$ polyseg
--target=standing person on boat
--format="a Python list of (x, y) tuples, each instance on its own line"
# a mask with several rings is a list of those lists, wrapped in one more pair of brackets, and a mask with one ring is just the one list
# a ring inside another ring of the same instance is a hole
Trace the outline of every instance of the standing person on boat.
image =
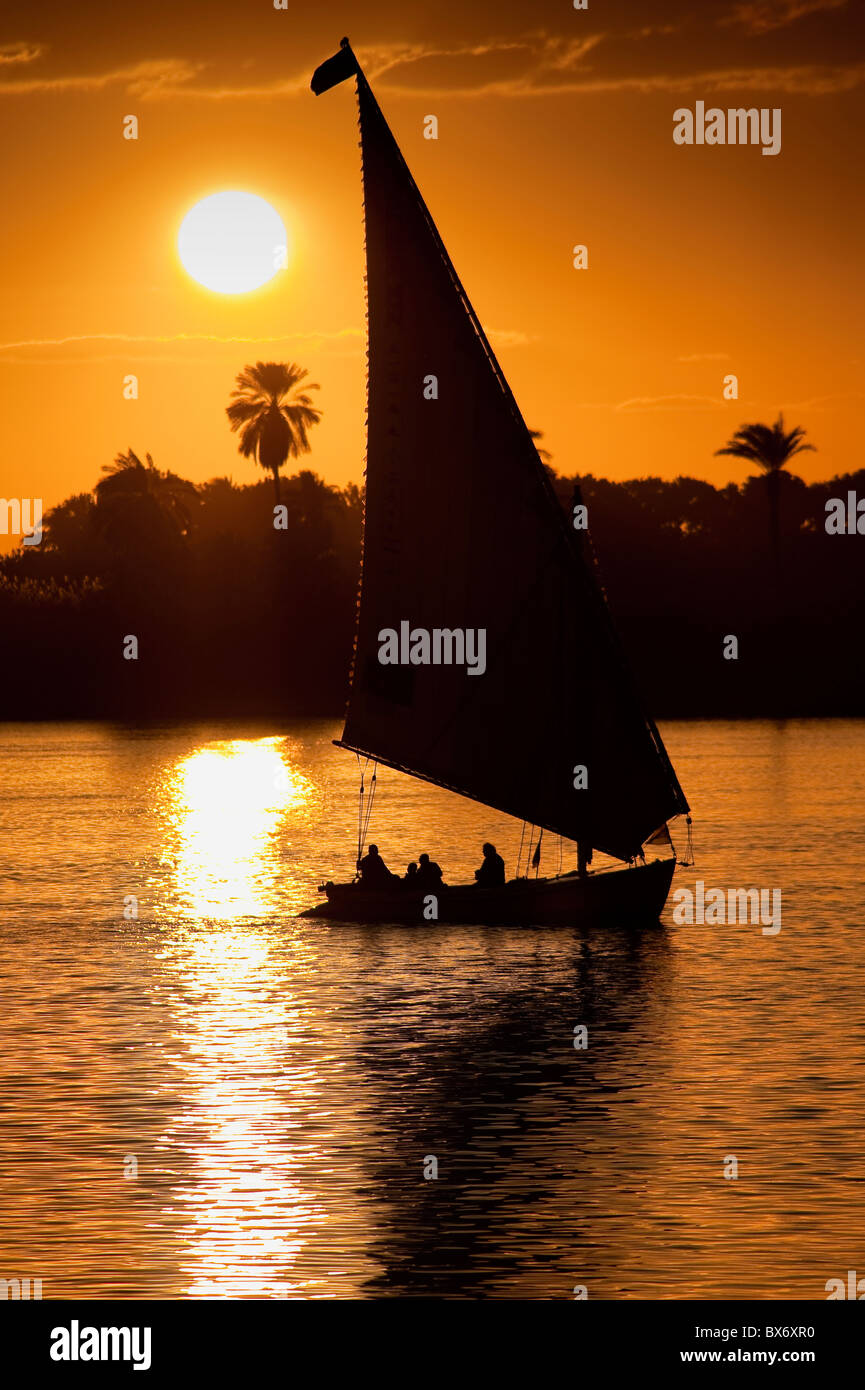
[(377, 845), (370, 844), (368, 854), (359, 861), (358, 867), (362, 886), (372, 888), (379, 888), (389, 886), (396, 876), (389, 871), (379, 853)]
[(417, 873), (414, 879), (414, 886), (423, 891), (434, 891), (442, 886), (443, 873), (441, 867), (436, 863), (432, 861), (427, 853), (420, 853), (419, 858), (419, 865)]
[(505, 872), (504, 859), (495, 851), (495, 846), (487, 842), (482, 847), (484, 858), (482, 865), (475, 873), (478, 886), (486, 888), (501, 887), (505, 885)]

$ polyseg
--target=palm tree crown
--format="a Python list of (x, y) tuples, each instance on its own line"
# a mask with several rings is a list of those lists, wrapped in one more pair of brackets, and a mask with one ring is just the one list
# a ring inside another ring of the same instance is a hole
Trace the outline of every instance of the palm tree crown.
[(118, 515), (131, 514), (130, 510), (149, 502), (154, 514), (161, 514), (181, 536), (190, 529), (192, 509), (198, 498), (197, 487), (170, 471), (163, 472), (155, 466), (152, 456), (147, 452), (144, 463), (130, 448), (124, 453), (118, 454), (113, 463), (101, 466), (104, 476), (97, 484), (95, 490), (99, 512), (105, 517), (110, 509)]
[(774, 473), (783, 468), (793, 456), (803, 451), (814, 451), (816, 446), (804, 442), (805, 430), (798, 426), (788, 432), (784, 429), (783, 414), (780, 415), (772, 427), (759, 423), (744, 425), (738, 429), (725, 447), (715, 451), (716, 455), (726, 455), (743, 458), (755, 463), (767, 473)]
[(253, 366), (247, 365), (237, 377), (237, 387), (232, 393), (232, 402), (226, 409), (232, 431), (240, 431), (239, 451), (245, 457), (257, 457), (261, 466), (273, 475), (277, 501), (280, 495), (279, 472), (289, 455), (296, 457), (310, 450), (307, 430), (321, 419), (321, 412), (313, 403), (308, 391), (320, 389), (316, 383), (301, 384), (309, 373), (294, 363), (259, 362)]

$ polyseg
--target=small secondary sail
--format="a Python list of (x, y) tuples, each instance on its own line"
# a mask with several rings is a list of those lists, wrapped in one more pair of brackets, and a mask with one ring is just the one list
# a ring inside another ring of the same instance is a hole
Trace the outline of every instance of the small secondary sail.
[[(350, 48), (339, 72), (357, 72), (366, 228), (368, 339), (368, 428), (362, 581), (351, 691), (342, 745), (569, 838), (627, 860), (667, 818), (688, 808), (658, 733), (635, 697), (598, 583), (548, 479), (524, 422), (411, 175)], [(383, 632), (417, 633), (443, 632), (450, 634), (451, 655), (458, 655), (460, 633), (485, 633), (485, 670), (472, 675), (467, 664), (383, 664)]]

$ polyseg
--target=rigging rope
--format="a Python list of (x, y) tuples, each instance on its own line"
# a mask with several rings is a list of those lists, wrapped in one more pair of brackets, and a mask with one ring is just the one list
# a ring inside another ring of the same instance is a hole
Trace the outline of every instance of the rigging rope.
[[(373, 762), (373, 771), (370, 784), (370, 789), (366, 808), (364, 808), (365, 782), (365, 773), (370, 761), (367, 757), (361, 774), (358, 813), (358, 834), (356, 868), (359, 868), (364, 849), (374, 802), (377, 780), (377, 763)], [(357, 763), (360, 768), (360, 757), (356, 754)]]
[(532, 865), (535, 870), (535, 877), (537, 880), (541, 855), (541, 849), (543, 834), (543, 827), (541, 827), (535, 851), (532, 860)]
[(529, 828), (528, 843), (526, 849), (525, 878), (528, 878), (531, 865), (535, 826), (532, 823)]
[(518, 855), (515, 878), (519, 878), (522, 859), (522, 855), (526, 826), (527, 822), (523, 821), (522, 826), (520, 844), (518, 852)]

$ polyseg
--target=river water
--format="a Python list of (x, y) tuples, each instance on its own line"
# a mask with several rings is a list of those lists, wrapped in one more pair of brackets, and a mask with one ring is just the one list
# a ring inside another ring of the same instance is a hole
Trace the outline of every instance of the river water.
[[(298, 917), (324, 877), (350, 877), (356, 850), (358, 769), (354, 757), (331, 746), (339, 727), (322, 721), (281, 726), (239, 723), (141, 729), (103, 724), (0, 725), (0, 1278), (42, 1278), (44, 1298), (442, 1297), (570, 1299), (584, 1285), (590, 1298), (826, 1298), (825, 1281), (865, 1268), (863, 934), (865, 722), (672, 722), (661, 729), (694, 813), (697, 866), (678, 870), (675, 886), (780, 888), (782, 930), (765, 934), (758, 924), (676, 925), (670, 902), (660, 926), (647, 930), (346, 927)], [(513, 872), (521, 827), (447, 793), (381, 770), (371, 834), (394, 869), (428, 849), (452, 882), (471, 878), (483, 839), (493, 839)], [(558, 846), (544, 839), (541, 872), (558, 868)], [(578, 1024), (588, 1027), (588, 1047), (573, 1047)]]

